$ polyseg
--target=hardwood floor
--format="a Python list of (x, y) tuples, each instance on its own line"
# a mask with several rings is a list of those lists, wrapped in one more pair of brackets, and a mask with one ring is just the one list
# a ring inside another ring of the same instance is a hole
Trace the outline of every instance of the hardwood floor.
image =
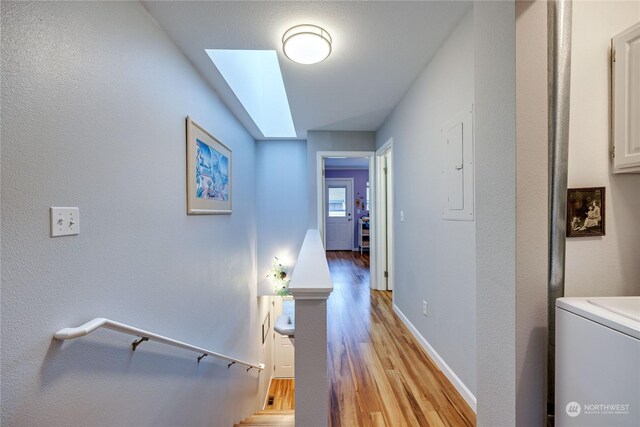
[(348, 251), (329, 251), (327, 257), (334, 285), (334, 290), (328, 300), (328, 355), (330, 391), (330, 426), (335, 427), (376, 426), (475, 426), (475, 414), (443, 374), (425, 353), (392, 309), (391, 292), (369, 290), (369, 255)]
[[(294, 410), (295, 406), (295, 379), (282, 379), (274, 378), (271, 382), (267, 396), (268, 396), (268, 400), (264, 409), (266, 410), (273, 411)], [(273, 397), (273, 401), (270, 405), (271, 397)]]

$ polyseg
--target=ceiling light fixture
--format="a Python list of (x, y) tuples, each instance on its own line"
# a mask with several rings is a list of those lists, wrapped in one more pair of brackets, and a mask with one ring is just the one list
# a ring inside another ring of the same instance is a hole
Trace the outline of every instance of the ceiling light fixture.
[(322, 28), (318, 26), (310, 24), (304, 24), (292, 27), (284, 33), (282, 40), (284, 54), (293, 61), (302, 64), (314, 64), (322, 61), (330, 55), (332, 47), (332, 39), (328, 32)]

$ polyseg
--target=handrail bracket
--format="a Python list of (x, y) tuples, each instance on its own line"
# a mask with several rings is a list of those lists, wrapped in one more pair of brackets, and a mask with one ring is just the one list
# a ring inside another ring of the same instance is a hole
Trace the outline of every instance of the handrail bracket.
[(202, 359), (208, 355), (208, 354), (205, 353), (203, 354), (197, 358), (197, 363), (200, 363), (201, 359)]
[(138, 345), (139, 345), (143, 342), (147, 341), (150, 339), (147, 337), (141, 337), (140, 339), (133, 342), (132, 343), (132, 351), (135, 351)]

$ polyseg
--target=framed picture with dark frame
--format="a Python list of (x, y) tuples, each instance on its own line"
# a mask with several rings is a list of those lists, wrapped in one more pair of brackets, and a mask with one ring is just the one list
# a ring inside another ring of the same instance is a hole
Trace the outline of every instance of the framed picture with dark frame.
[(232, 166), (231, 149), (218, 140), (187, 116), (186, 121), (187, 145), (187, 214), (191, 215), (204, 214), (231, 214), (232, 186)]
[(268, 312), (262, 324), (262, 344), (266, 343), (268, 333), (270, 329), (271, 324), (270, 317), (270, 312)]
[(576, 188), (568, 189), (567, 194), (567, 237), (584, 237), (605, 236), (605, 187), (592, 187), (590, 188)]

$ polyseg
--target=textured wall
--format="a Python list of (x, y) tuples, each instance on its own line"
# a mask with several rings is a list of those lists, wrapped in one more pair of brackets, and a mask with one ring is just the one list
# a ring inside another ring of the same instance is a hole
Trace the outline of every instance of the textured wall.
[[(6, 426), (195, 425), (228, 426), (256, 410), (266, 383), (255, 373), (207, 358), (197, 365), (196, 354), (154, 343), (145, 343), (133, 354), (130, 349), (131, 337), (104, 330), (65, 344), (50, 340), (55, 330), (104, 316), (254, 362), (268, 362), (268, 353), (263, 356), (259, 328), (268, 301), (256, 297), (255, 147), (253, 139), (228, 111), (138, 2), (59, 3), (2, 2), (2, 424)], [(185, 211), (185, 117), (187, 113), (233, 149), (233, 214), (229, 216), (186, 216)], [(80, 236), (49, 238), (49, 206), (79, 206), (81, 219)]]
[(273, 284), (265, 277), (272, 266), (272, 262), (276, 256), (290, 267), (291, 274), (307, 230), (307, 215), (308, 205), (307, 182), (306, 141), (273, 141), (256, 141), (256, 199), (258, 238), (258, 292), (262, 294), (273, 294)]
[[(639, 294), (640, 290), (640, 265), (636, 262), (640, 251), (640, 228), (637, 221), (639, 209), (640, 174), (611, 175), (609, 155), (609, 49), (611, 37), (640, 19), (640, 3), (623, 1), (591, 2), (573, 2), (572, 78), (569, 156), (569, 187), (607, 186), (607, 235), (603, 237), (567, 239), (566, 295), (573, 296)], [(544, 424), (546, 411), (547, 273), (547, 217), (539, 214), (547, 212), (547, 36), (547, 9), (545, 1), (517, 1), (516, 5), (517, 27), (517, 290), (517, 350), (516, 354), (517, 384), (516, 420), (518, 425), (537, 426)]]
[(515, 358), (516, 228), (516, 155), (515, 104), (516, 100), (515, 65), (515, 1), (490, 1), (474, 3), (475, 96), (476, 224), (476, 244), (477, 370), (478, 426), (515, 426), (515, 399), (516, 395)]
[(546, 401), (545, 397), (547, 350), (547, 309), (548, 191), (547, 60), (547, 2), (543, 0), (516, 2), (516, 118), (517, 126), (516, 171), (517, 175), (516, 248), (516, 379), (517, 383), (516, 422), (518, 426), (543, 426), (546, 421)]
[(320, 151), (374, 151), (376, 134), (374, 132), (346, 131), (309, 131), (307, 142), (307, 180), (309, 200), (308, 207), (308, 220), (309, 228), (318, 228), (317, 219), (317, 153)]
[(606, 236), (600, 237), (567, 239), (566, 262), (566, 296), (640, 295), (640, 224), (639, 220), (640, 204), (640, 174), (611, 174), (611, 163), (608, 153), (610, 145), (610, 77), (609, 54), (611, 38), (640, 20), (640, 1), (604, 1), (584, 2), (578, 1), (573, 7), (571, 104), (568, 183), (570, 188), (606, 186)]
[[(377, 145), (381, 146), (393, 136), (394, 205), (395, 209), (394, 240), (395, 277), (394, 302), (417, 329), (469, 389), (475, 394), (476, 385), (475, 332), (475, 223), (471, 221), (445, 221), (441, 219), (442, 195), (441, 172), (446, 153), (441, 134), (442, 125), (474, 102), (474, 88), (473, 13), (469, 11), (376, 134)], [(427, 300), (429, 307), (429, 318), (422, 315), (422, 300)], [(400, 223), (400, 210), (405, 212), (405, 221)]]

